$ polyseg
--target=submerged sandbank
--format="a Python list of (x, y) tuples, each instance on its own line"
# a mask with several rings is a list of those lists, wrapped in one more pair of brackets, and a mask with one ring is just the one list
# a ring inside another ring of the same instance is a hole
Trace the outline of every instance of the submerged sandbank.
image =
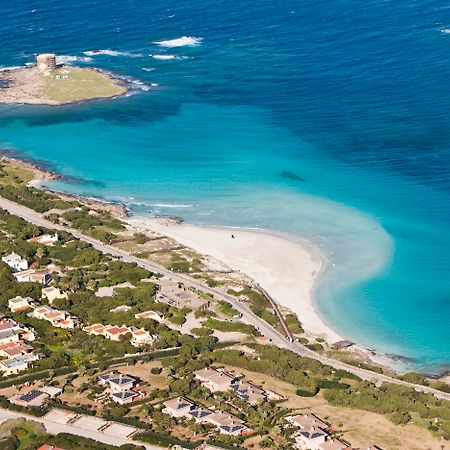
[(331, 343), (343, 339), (323, 321), (314, 305), (314, 288), (319, 276), (326, 266), (326, 256), (311, 244), (301, 240), (263, 230), (236, 228), (195, 226), (164, 219), (129, 218), (128, 222), (143, 231), (151, 230), (168, 236), (200, 253), (214, 257), (233, 269), (244, 273), (267, 290), (277, 303), (297, 314), (306, 332), (322, 337)]

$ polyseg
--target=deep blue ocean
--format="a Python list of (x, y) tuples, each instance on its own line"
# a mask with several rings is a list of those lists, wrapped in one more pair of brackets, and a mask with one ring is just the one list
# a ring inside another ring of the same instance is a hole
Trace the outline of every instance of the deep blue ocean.
[[(329, 256), (330, 264), (317, 291), (317, 305), (326, 321), (344, 335), (380, 352), (411, 358), (408, 368), (436, 373), (450, 369), (450, 8), (447, 1), (318, 0), (248, 1), (165, 0), (158, 2), (130, 0), (19, 0), (1, 3), (0, 58), (1, 67), (20, 66), (33, 60), (33, 53), (54, 52), (77, 64), (96, 66), (131, 80), (134, 94), (124, 98), (60, 107), (0, 105), (0, 147), (13, 149), (45, 162), (68, 177), (52, 187), (127, 203), (135, 214), (173, 214), (193, 223), (259, 227), (287, 232), (309, 239)], [(183, 41), (156, 44), (188, 36)]]

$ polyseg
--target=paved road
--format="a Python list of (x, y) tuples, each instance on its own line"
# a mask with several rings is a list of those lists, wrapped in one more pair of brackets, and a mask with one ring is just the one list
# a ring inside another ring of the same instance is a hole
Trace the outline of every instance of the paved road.
[(48, 432), (52, 434), (66, 433), (92, 439), (106, 444), (113, 445), (118, 447), (125, 444), (141, 445), (148, 450), (160, 450), (166, 447), (158, 447), (153, 445), (141, 443), (141, 442), (126, 438), (121, 438), (107, 435), (100, 432), (77, 428), (73, 426), (65, 424), (62, 424), (45, 419), (45, 417), (37, 417), (18, 412), (0, 408), (0, 420), (24, 418), (24, 419), (42, 423)]
[(81, 240), (88, 242), (101, 251), (120, 258), (125, 261), (134, 263), (148, 270), (159, 273), (176, 282), (181, 282), (186, 286), (195, 288), (214, 296), (217, 300), (224, 300), (232, 304), (234, 308), (241, 313), (243, 321), (256, 327), (261, 334), (279, 347), (288, 349), (300, 355), (317, 360), (336, 369), (345, 370), (356, 375), (361, 378), (379, 385), (384, 382), (388, 382), (413, 388), (417, 391), (431, 393), (438, 398), (450, 400), (450, 394), (429, 387), (413, 384), (344, 363), (316, 353), (297, 342), (291, 342), (266, 322), (257, 316), (244, 304), (235, 297), (225, 294), (215, 289), (211, 288), (188, 276), (174, 273), (157, 264), (136, 257), (123, 250), (114, 247), (82, 234), (77, 230), (52, 223), (46, 219), (40, 214), (30, 209), (0, 197), (0, 207), (15, 215), (19, 216), (30, 222), (40, 226), (66, 231), (72, 234)]

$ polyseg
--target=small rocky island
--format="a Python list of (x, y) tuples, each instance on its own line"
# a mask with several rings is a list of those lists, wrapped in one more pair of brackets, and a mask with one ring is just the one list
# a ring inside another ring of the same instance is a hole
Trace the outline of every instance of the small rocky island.
[(17, 68), (3, 71), (0, 75), (0, 103), (21, 104), (61, 105), (96, 99), (110, 98), (127, 94), (127, 89), (124, 83), (109, 74), (94, 68), (83, 68), (74, 66), (58, 65), (55, 54), (39, 54), (36, 58), (36, 64), (29, 67)]

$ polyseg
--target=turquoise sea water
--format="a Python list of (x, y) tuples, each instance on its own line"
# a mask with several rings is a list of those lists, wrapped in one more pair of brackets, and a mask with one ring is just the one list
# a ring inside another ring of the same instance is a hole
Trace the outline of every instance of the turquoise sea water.
[[(0, 49), (0, 66), (24, 65), (37, 51), (52, 51), (79, 58), (78, 64), (94, 65), (131, 78), (135, 92), (127, 98), (61, 107), (0, 106), (0, 139), (3, 146), (24, 152), (27, 156), (44, 161), (68, 177), (51, 185), (56, 188), (125, 202), (135, 214), (174, 214), (194, 223), (260, 227), (292, 233), (310, 240), (327, 253), (330, 263), (317, 291), (317, 304), (326, 321), (344, 335), (381, 352), (412, 358), (407, 367), (436, 373), (450, 368), (450, 280), (447, 254), (450, 248), (449, 173), (450, 136), (448, 119), (450, 60), (446, 57), (450, 44), (450, 34), (441, 31), (450, 26), (450, 14), (443, 1), (424, 7), (416, 2), (404, 6), (372, 0), (362, 6), (359, 1), (242, 3), (218, 2), (208, 6), (191, 0), (180, 5), (170, 1), (156, 7), (140, 1), (108, 2), (57, 2), (46, 0), (34, 12), (25, 1), (4, 8), (5, 26), (0, 33), (7, 45)], [(198, 37), (194, 46), (166, 47), (153, 42), (185, 36)], [(93, 56), (90, 50), (109, 50)]]

